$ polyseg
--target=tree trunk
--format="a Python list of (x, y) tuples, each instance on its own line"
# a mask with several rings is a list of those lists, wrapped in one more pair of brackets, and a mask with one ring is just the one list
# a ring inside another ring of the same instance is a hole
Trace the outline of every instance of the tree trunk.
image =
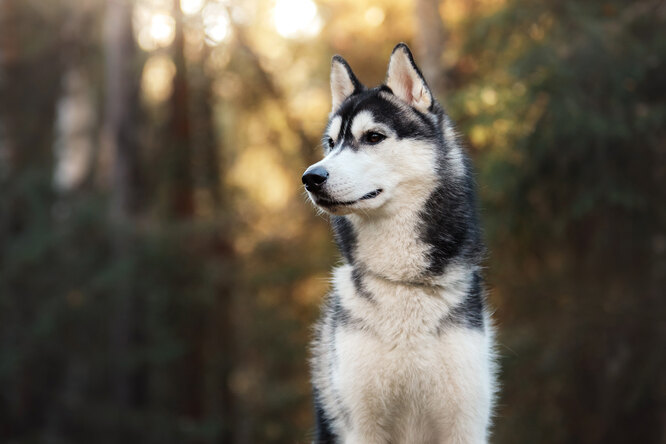
[[(129, 226), (132, 217), (138, 208), (138, 160), (136, 139), (135, 116), (138, 104), (138, 88), (134, 66), (136, 53), (131, 24), (132, 8), (130, 3), (125, 1), (109, 1), (106, 13), (105, 57), (106, 95), (104, 138), (112, 160), (111, 183), (111, 203), (110, 212), (115, 229), (114, 238), (114, 247), (116, 259), (119, 263), (128, 261), (131, 256), (132, 242)], [(128, 354), (134, 329), (136, 308), (132, 289), (131, 274), (125, 273), (119, 281), (115, 290), (113, 302), (115, 306), (110, 322), (110, 364), (112, 397), (119, 415), (130, 406), (132, 396), (131, 389), (132, 370), (127, 368)]]
[(173, 79), (173, 91), (170, 103), (170, 117), (168, 131), (169, 136), (167, 159), (168, 214), (175, 219), (188, 219), (194, 215), (194, 204), (191, 165), (191, 132), (189, 112), (190, 102), (184, 47), (185, 43), (183, 25), (183, 15), (180, 9), (180, 0), (173, 0), (173, 12), (175, 20), (175, 34), (173, 46), (173, 60), (176, 67), (176, 72)]
[(129, 2), (121, 1), (110, 1), (107, 8), (105, 49), (106, 103), (105, 126), (104, 130), (107, 147), (113, 160), (111, 178), (112, 200), (111, 212), (115, 219), (123, 221), (137, 210), (139, 201), (138, 184), (139, 171), (135, 124), (138, 105), (138, 90), (137, 77), (134, 68), (136, 52), (131, 23), (132, 8)]
[(417, 25), (417, 29), (415, 37), (416, 43), (416, 51), (420, 66), (428, 84), (435, 96), (441, 98), (445, 92), (445, 70), (442, 63), (442, 58), (445, 46), (445, 29), (439, 11), (439, 1), (435, 0), (415, 0), (415, 12)]
[[(228, 206), (228, 197), (222, 189), (224, 168), (221, 162), (219, 139), (216, 131), (214, 110), (212, 100), (213, 94), (211, 80), (205, 73), (202, 62), (199, 66), (197, 88), (195, 96), (197, 105), (195, 122), (199, 124), (196, 132), (199, 150), (199, 163), (203, 169), (200, 173), (203, 177), (202, 185), (210, 195), (217, 228), (211, 246), (211, 254), (219, 268), (220, 278), (216, 284), (214, 305), (207, 320), (208, 356), (208, 366), (207, 373), (211, 379), (210, 383), (215, 389), (213, 395), (206, 396), (209, 415), (222, 418), (223, 428), (219, 437), (220, 442), (229, 443), (234, 442), (237, 416), (235, 399), (229, 385), (235, 353), (235, 308), (233, 301), (234, 275), (235, 277), (233, 247), (228, 235), (231, 215)], [(209, 57), (209, 50), (204, 47), (203, 62)]]

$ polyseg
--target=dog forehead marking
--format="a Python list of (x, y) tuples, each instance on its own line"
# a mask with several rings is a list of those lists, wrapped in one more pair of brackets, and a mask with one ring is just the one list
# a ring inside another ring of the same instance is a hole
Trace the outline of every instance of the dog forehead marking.
[(363, 133), (369, 129), (373, 129), (377, 124), (372, 113), (366, 110), (363, 110), (354, 116), (351, 126), (351, 132), (354, 137), (358, 140)]
[(338, 136), (339, 136), (342, 120), (341, 116), (337, 115), (333, 117), (329, 124), (328, 131), (328, 136), (332, 138), (333, 140), (337, 140)]

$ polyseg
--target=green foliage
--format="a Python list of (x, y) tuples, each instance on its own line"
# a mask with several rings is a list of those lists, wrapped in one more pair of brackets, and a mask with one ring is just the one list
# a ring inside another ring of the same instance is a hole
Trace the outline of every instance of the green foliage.
[[(499, 410), (497, 439), (502, 442), (655, 442), (659, 441), (658, 389), (665, 360), (663, 323), (655, 314), (664, 312), (663, 287), (665, 282), (663, 232), (666, 223), (664, 157), (666, 102), (666, 38), (655, 30), (665, 25), (653, 2), (635, 2), (628, 6), (612, 2), (512, 2), (492, 16), (473, 19), (464, 57), (475, 59), (478, 68), (451, 102), (475, 144), (484, 213), (491, 250), (490, 275), (499, 307), (503, 376), (505, 386)], [(473, 95), (482, 95), (482, 87), (494, 91), (498, 102), (470, 111), (465, 102)]]
[[(0, 261), (0, 383), (4, 389), (0, 398), (1, 436), (22, 442), (63, 439), (67, 442), (117, 442), (122, 439), (140, 442), (178, 442), (225, 426), (217, 422), (194, 420), (186, 424), (183, 408), (191, 383), (180, 379), (178, 368), (192, 356), (200, 329), (212, 322), (208, 314), (219, 296), (219, 277), (196, 249), (213, 241), (210, 229), (175, 225), (158, 227), (153, 230), (111, 224), (107, 218), (107, 207), (103, 196), (91, 194), (74, 200), (55, 196), (43, 175), (24, 174), (17, 182), (7, 184), (0, 198), (0, 221), (5, 229)], [(135, 399), (133, 411), (121, 411), (114, 389), (114, 376), (126, 374), (131, 385), (139, 387), (132, 395)], [(114, 343), (118, 319), (126, 297), (132, 307), (128, 320), (130, 340), (119, 350)], [(119, 236), (131, 241), (125, 251), (118, 251)], [(225, 266), (221, 258), (216, 265)]]

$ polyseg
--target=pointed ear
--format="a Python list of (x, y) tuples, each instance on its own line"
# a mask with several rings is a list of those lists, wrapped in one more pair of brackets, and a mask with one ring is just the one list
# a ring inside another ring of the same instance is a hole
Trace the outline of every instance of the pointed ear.
[(389, 63), (386, 81), (386, 85), (390, 88), (397, 97), (424, 113), (428, 111), (434, 101), (432, 94), (423, 77), (419, 69), (414, 62), (412, 54), (406, 44), (400, 43), (394, 49), (391, 55)]
[(342, 103), (349, 96), (364, 89), (364, 87), (358, 80), (345, 60), (340, 55), (335, 55), (332, 60), (330, 82), (331, 82), (332, 104), (332, 111), (335, 111)]

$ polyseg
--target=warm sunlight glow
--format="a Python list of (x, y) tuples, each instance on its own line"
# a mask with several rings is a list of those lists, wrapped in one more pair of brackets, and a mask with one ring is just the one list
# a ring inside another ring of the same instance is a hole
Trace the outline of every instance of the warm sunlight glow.
[(382, 24), (385, 18), (385, 14), (382, 8), (374, 6), (366, 10), (364, 17), (367, 23), (371, 26), (376, 27)]
[(198, 13), (202, 9), (205, 0), (180, 0), (180, 7), (184, 14), (189, 15), (193, 15)]
[(229, 173), (231, 182), (242, 189), (257, 202), (270, 210), (278, 210), (285, 207), (294, 191), (300, 190), (294, 183), (293, 179), (282, 166), (278, 153), (273, 146), (247, 146), (239, 156), (238, 160)]
[(230, 20), (226, 9), (223, 4), (215, 3), (211, 3), (204, 8), (203, 13), (203, 21), (206, 40), (209, 44), (216, 45), (224, 41), (228, 36), (230, 29)]
[(137, 41), (140, 47), (146, 51), (151, 51), (161, 47), (165, 47), (171, 44), (175, 35), (175, 21), (167, 11), (162, 9), (156, 10), (147, 5), (137, 5), (134, 15), (134, 27), (136, 31)]
[(150, 35), (159, 46), (167, 46), (173, 41), (175, 28), (175, 20), (170, 16), (164, 13), (154, 14), (150, 23)]
[(170, 58), (165, 55), (154, 55), (148, 59), (144, 66), (141, 82), (141, 90), (143, 96), (147, 103), (155, 104), (163, 102), (169, 98), (171, 94), (173, 77), (176, 71), (176, 67)]
[(493, 89), (489, 87), (485, 87), (481, 92), (481, 98), (482, 100), (486, 105), (493, 106), (498, 103), (497, 102), (497, 92)]
[(286, 38), (313, 37), (318, 34), (322, 26), (322, 21), (318, 14), (317, 7), (312, 0), (276, 0), (273, 15), (274, 24), (277, 31), (280, 35)]

